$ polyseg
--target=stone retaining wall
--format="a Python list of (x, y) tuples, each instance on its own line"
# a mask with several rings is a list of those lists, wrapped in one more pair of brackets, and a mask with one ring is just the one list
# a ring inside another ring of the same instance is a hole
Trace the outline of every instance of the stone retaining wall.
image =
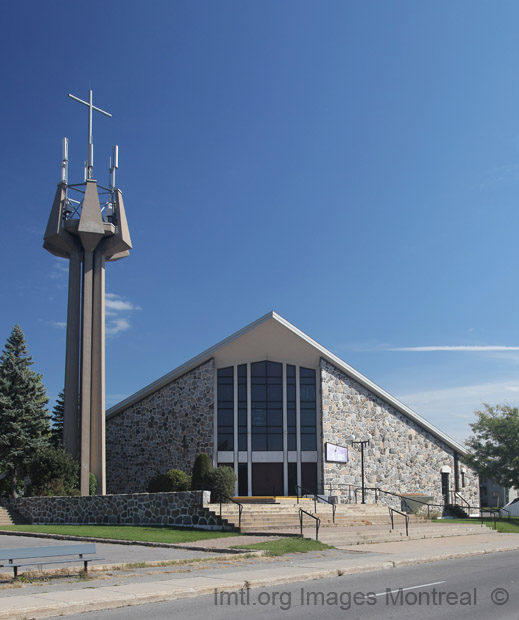
[(34, 497), (10, 499), (6, 503), (32, 524), (133, 525), (156, 525), (182, 527), (193, 527), (201, 529), (232, 531), (233, 527), (205, 507), (203, 503), (208, 502), (210, 495), (207, 491), (194, 491), (190, 492), (151, 493), (77, 497)]

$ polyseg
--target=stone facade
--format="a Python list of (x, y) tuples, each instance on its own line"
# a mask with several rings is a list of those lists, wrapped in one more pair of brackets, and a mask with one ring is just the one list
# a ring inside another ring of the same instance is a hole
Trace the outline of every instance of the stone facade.
[(214, 360), (210, 360), (115, 415), (106, 419), (106, 431), (107, 492), (112, 493), (145, 492), (151, 478), (172, 468), (190, 473), (196, 456), (202, 452), (212, 455), (214, 442), (213, 424), (214, 412)]
[[(323, 453), (325, 441), (349, 447), (349, 463), (323, 462), (323, 481), (325, 489), (332, 487), (332, 494), (348, 495), (348, 486), (361, 487), (361, 451), (359, 445), (351, 445), (347, 438), (352, 434), (359, 438), (369, 433), (373, 438), (364, 450), (365, 487), (377, 487), (399, 494), (425, 494), (433, 497), (432, 503), (442, 504), (442, 467), (448, 466), (452, 470), (449, 477), (451, 491), (455, 490), (454, 471), (454, 450), (416, 423), (325, 360), (321, 359), (321, 372)], [(459, 468), (465, 470), (465, 488), (459, 482), (459, 493), (473, 506), (479, 506), (479, 488), (477, 474), (461, 462)], [(400, 500), (382, 495), (380, 501), (400, 510)], [(368, 493), (368, 501), (373, 501), (373, 493)]]
[(181, 527), (194, 527), (199, 529), (220, 530), (230, 530), (235, 529), (202, 504), (209, 501), (209, 492), (194, 491), (193, 492), (138, 494), (74, 497), (36, 497), (20, 498), (8, 500), (9, 505), (32, 524), (137, 525), (157, 525)]

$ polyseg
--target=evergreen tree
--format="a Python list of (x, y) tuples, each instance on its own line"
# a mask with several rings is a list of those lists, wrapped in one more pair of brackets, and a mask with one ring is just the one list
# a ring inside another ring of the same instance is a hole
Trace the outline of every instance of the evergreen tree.
[(54, 447), (62, 447), (63, 445), (64, 412), (64, 392), (62, 390), (58, 396), (51, 415), (52, 424), (51, 433), (51, 442)]
[(47, 443), (50, 429), (48, 412), (45, 407), (48, 401), (41, 375), (31, 370), (32, 360), (28, 353), (24, 335), (19, 326), (15, 325), (10, 335), (0, 358), (0, 471), (7, 474), (10, 481), (11, 493), (12, 497), (17, 497), (17, 478), (25, 476), (28, 465), (35, 455), (38, 449)]
[(199, 490), (207, 488), (208, 476), (212, 468), (209, 456), (205, 453), (200, 453), (195, 459), (192, 472), (191, 485), (191, 490)]

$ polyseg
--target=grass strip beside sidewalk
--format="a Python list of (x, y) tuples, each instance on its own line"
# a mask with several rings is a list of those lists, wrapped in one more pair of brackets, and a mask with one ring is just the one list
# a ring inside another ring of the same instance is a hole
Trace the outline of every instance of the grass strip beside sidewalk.
[[(496, 523), (497, 531), (501, 533), (519, 533), (519, 518), (510, 517), (510, 519), (506, 518), (497, 519)], [(461, 519), (439, 519), (431, 522), (435, 523), (447, 525), (454, 523), (461, 523), (465, 525), (481, 525), (481, 518), (472, 517), (471, 518)], [(491, 529), (494, 529), (494, 522), (493, 518), (483, 518), (483, 524)]]
[(7, 525), (0, 528), (7, 531), (53, 534), (119, 540), (139, 542), (151, 542), (177, 544), (186, 543), (209, 539), (239, 536), (239, 533), (192, 529), (155, 526), (128, 526), (106, 525)]
[(243, 545), (238, 545), (231, 547), (234, 548), (256, 550), (264, 550), (267, 556), (277, 556), (289, 553), (304, 553), (312, 551), (331, 549), (335, 547), (307, 538), (282, 538), (277, 540)]

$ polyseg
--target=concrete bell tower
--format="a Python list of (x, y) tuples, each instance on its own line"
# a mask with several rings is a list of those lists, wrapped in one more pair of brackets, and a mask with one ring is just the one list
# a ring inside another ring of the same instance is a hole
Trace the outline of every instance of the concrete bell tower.
[(80, 462), (80, 495), (89, 495), (89, 473), (94, 473), (98, 481), (97, 494), (105, 495), (106, 489), (105, 427), (105, 263), (127, 257), (132, 246), (121, 191), (115, 184), (115, 173), (118, 166), (118, 147), (114, 145), (109, 167), (109, 187), (100, 186), (93, 177), (93, 146), (92, 123), (93, 110), (111, 117), (108, 113), (93, 105), (93, 93), (90, 89), (88, 103), (69, 94), (70, 98), (88, 107), (88, 150), (83, 183), (68, 184), (68, 138), (63, 138), (63, 150), (61, 180), (58, 185), (44, 237), (43, 247), (55, 255), (69, 260), (69, 270), (65, 378), (64, 421), (64, 445), (68, 452)]

